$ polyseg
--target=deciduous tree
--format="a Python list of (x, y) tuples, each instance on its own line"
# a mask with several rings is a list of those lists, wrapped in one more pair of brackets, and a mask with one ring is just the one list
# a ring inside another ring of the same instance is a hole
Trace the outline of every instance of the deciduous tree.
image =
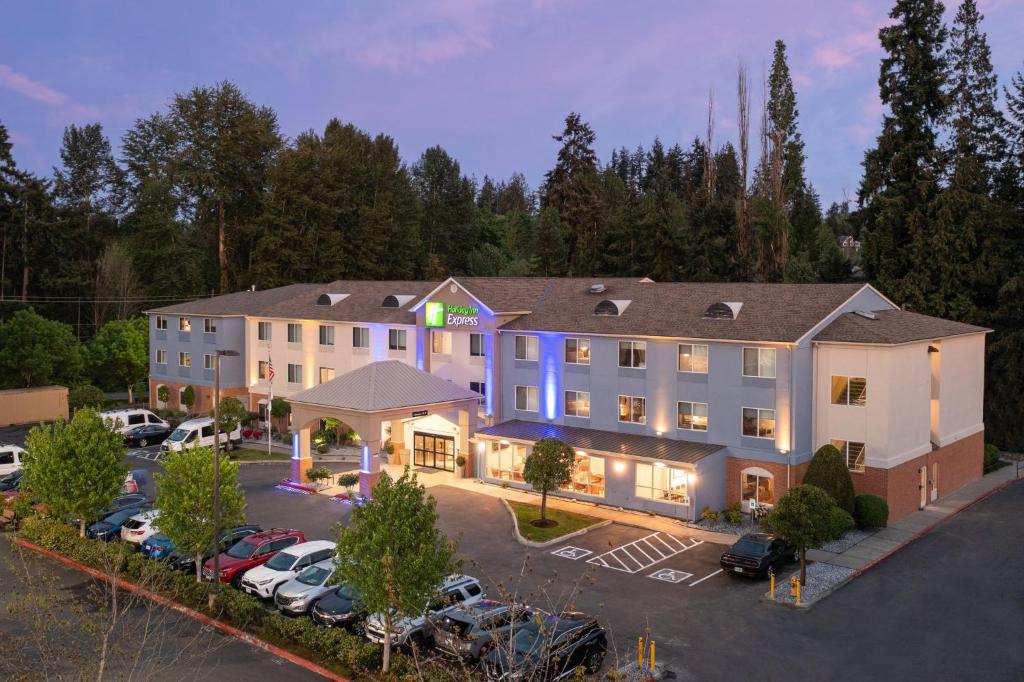
[(127, 388), (129, 402), (133, 404), (133, 392), (136, 385), (146, 380), (149, 370), (149, 352), (148, 348), (149, 334), (148, 322), (146, 318), (139, 317), (129, 320), (114, 320), (105, 324), (88, 345), (89, 362), (95, 383), (109, 389), (115, 386)]
[(71, 386), (79, 383), (84, 371), (83, 348), (69, 325), (44, 318), (31, 310), (18, 310), (6, 322), (0, 323), (0, 382), (9, 387), (28, 387), (48, 385), (56, 383)]
[(575, 454), (572, 448), (561, 440), (550, 438), (545, 438), (536, 442), (524, 465), (523, 476), (525, 482), (541, 493), (541, 525), (546, 524), (546, 505), (548, 493), (571, 482), (575, 461)]
[(762, 524), (771, 531), (780, 535), (799, 550), (800, 558), (800, 583), (806, 585), (806, 552), (808, 548), (816, 548), (833, 539), (832, 513), (837, 507), (832, 498), (823, 490), (813, 485), (805, 485), (794, 486), (779, 501), (775, 509), (762, 520)]

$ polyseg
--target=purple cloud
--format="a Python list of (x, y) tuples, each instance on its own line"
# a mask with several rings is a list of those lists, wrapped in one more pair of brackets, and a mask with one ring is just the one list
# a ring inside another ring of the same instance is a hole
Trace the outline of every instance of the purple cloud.
[(67, 96), (60, 92), (40, 82), (32, 80), (29, 76), (23, 74), (4, 64), (0, 64), (0, 85), (33, 100), (53, 106), (63, 106), (67, 101)]

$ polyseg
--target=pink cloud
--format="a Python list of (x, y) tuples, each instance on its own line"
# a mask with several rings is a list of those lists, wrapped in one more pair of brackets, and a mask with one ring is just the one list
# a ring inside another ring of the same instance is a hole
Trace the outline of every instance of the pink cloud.
[(0, 64), (0, 85), (36, 101), (53, 106), (63, 106), (67, 101), (67, 96), (62, 93), (19, 72), (4, 64)]
[(492, 43), (485, 36), (473, 33), (465, 34), (453, 32), (433, 37), (420, 39), (401, 39), (393, 41), (381, 40), (360, 50), (356, 56), (357, 60), (368, 66), (398, 71), (408, 67), (414, 67), (449, 61), (490, 48)]
[(814, 62), (828, 70), (840, 70), (859, 64), (864, 57), (871, 55), (880, 49), (877, 29), (850, 34), (833, 41), (828, 45), (820, 47), (813, 53)]

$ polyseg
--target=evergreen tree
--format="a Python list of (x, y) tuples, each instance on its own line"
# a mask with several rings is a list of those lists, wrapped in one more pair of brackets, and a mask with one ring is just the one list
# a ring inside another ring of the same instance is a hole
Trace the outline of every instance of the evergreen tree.
[(447, 271), (454, 274), (466, 272), (467, 265), (466, 256), (478, 246), (479, 236), (474, 228), (475, 191), (472, 181), (462, 175), (459, 164), (439, 146), (426, 149), (412, 169), (413, 181), (421, 207), (420, 239), (426, 258), (437, 257)]
[(497, 212), (498, 200), (498, 186), (493, 182), (489, 176), (485, 175), (477, 194), (476, 203), (477, 207), (488, 212)]
[(543, 276), (563, 276), (569, 267), (566, 231), (561, 221), (558, 209), (549, 206), (542, 210), (538, 220), (537, 229), (536, 252), (535, 251), (537, 274)]
[(522, 173), (514, 173), (508, 181), (499, 185), (496, 212), (503, 214), (515, 213), (528, 214), (533, 214), (536, 202), (533, 194), (530, 189), (525, 177)]

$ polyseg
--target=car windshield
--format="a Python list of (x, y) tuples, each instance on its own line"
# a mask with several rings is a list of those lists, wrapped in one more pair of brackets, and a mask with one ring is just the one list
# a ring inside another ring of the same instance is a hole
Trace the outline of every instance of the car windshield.
[(105, 522), (114, 525), (122, 524), (133, 516), (138, 512), (133, 509), (129, 509), (118, 512), (109, 516), (105, 520)]
[(249, 542), (246, 538), (235, 543), (226, 553), (229, 557), (242, 559), (250, 557), (256, 547), (255, 543)]
[(0, 482), (9, 483), (15, 482), (20, 479), (23, 473), (20, 469), (7, 475), (2, 478), (0, 478)]
[(767, 549), (767, 544), (752, 540), (742, 539), (731, 548), (730, 552), (736, 554), (754, 556), (759, 556), (765, 554)]
[(350, 601), (354, 601), (359, 599), (359, 593), (350, 585), (344, 584), (337, 591), (337, 595)]
[(314, 586), (318, 586), (323, 584), (333, 571), (331, 569), (315, 566), (309, 566), (300, 573), (296, 578), (298, 582), (308, 585)]
[(536, 651), (542, 644), (545, 638), (549, 636), (541, 627), (537, 622), (531, 622), (521, 627), (516, 633), (513, 640), (513, 646), (517, 652), (525, 654)]
[(280, 552), (270, 559), (265, 565), (268, 568), (275, 570), (290, 570), (299, 557), (285, 552)]
[(191, 431), (190, 429), (176, 428), (170, 435), (167, 440), (174, 441), (183, 441), (188, 435)]

